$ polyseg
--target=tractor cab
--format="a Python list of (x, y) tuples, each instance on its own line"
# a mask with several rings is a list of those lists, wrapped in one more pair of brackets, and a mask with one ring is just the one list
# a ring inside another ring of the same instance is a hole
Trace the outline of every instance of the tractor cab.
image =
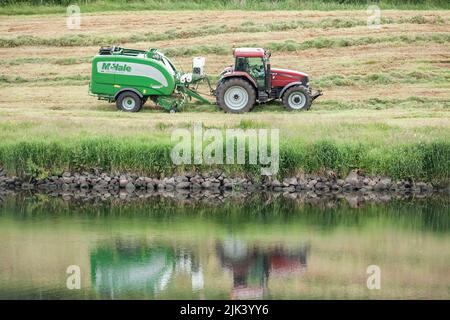
[(271, 87), (270, 84), (270, 65), (270, 52), (264, 49), (260, 48), (238, 48), (234, 50), (233, 54), (235, 58), (235, 62), (234, 71), (241, 72), (245, 72), (251, 76), (254, 80), (259, 90), (270, 92)]

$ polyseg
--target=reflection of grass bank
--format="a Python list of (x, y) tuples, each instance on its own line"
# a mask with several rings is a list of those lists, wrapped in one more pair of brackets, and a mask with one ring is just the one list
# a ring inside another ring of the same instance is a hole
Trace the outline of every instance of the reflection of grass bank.
[[(380, 233), (387, 226), (406, 232), (413, 232), (417, 231), (435, 233), (444, 236), (450, 227), (450, 218), (448, 214), (449, 200), (445, 197), (433, 197), (425, 199), (403, 200), (394, 200), (384, 203), (368, 203), (357, 209), (351, 208), (344, 199), (333, 202), (314, 204), (275, 196), (271, 194), (255, 194), (249, 198), (226, 199), (221, 205), (212, 205), (207, 202), (187, 203), (162, 197), (130, 201), (113, 200), (92, 203), (81, 200), (67, 201), (59, 197), (53, 197), (41, 194), (31, 196), (23, 195), (15, 197), (8, 197), (2, 202), (0, 217), (7, 219), (0, 226), (7, 228), (6, 222), (14, 223), (14, 219), (25, 219), (35, 217), (45, 220), (54, 217), (55, 212), (61, 221), (71, 221), (75, 212), (78, 217), (89, 220), (88, 226), (99, 230), (93, 234), (101, 237), (103, 232), (110, 234), (110, 228), (120, 227), (123, 233), (154, 235), (159, 233), (170, 234), (170, 230), (179, 230), (178, 235), (186, 239), (190, 238), (194, 239), (214, 229), (215, 237), (224, 238), (229, 234), (230, 227), (237, 232), (245, 239), (263, 243), (275, 240), (282, 240), (288, 243), (292, 240), (292, 234), (296, 232), (304, 233), (309, 229), (314, 229), (323, 234), (339, 233), (344, 227), (375, 234)], [(64, 227), (71, 232), (78, 229), (83, 222), (79, 220)], [(90, 229), (83, 229), (83, 235), (88, 236)], [(263, 232), (266, 227), (271, 232)]]
[[(168, 138), (161, 137), (161, 139), (150, 141), (145, 139), (115, 138), (86, 138), (80, 141), (73, 140), (33, 141), (18, 141), (0, 146), (0, 162), (8, 169), (16, 174), (41, 178), (67, 170), (80, 170), (96, 168), (108, 171), (128, 171), (158, 175), (165, 175), (182, 170), (194, 170), (207, 171), (217, 168), (236, 173), (259, 176), (261, 168), (257, 165), (197, 165), (175, 166), (169, 156), (173, 145)], [(387, 175), (397, 179), (406, 179), (448, 182), (450, 163), (450, 144), (446, 141), (440, 141), (387, 145), (364, 142), (347, 142), (325, 139), (309, 142), (299, 141), (293, 138), (280, 142), (280, 174), (285, 175), (300, 171), (316, 173), (332, 170), (342, 175), (355, 168), (361, 169), (370, 174)], [(246, 129), (250, 125), (245, 123)], [(224, 160), (226, 153), (224, 148)]]

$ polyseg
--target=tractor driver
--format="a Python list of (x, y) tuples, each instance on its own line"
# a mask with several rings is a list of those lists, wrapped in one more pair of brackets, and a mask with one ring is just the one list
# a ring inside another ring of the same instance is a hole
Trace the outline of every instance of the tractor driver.
[(256, 57), (254, 58), (247, 58), (248, 62), (248, 69), (247, 69), (250, 75), (257, 81), (259, 87), (260, 85), (264, 86), (265, 80), (265, 69), (264, 64), (262, 58)]

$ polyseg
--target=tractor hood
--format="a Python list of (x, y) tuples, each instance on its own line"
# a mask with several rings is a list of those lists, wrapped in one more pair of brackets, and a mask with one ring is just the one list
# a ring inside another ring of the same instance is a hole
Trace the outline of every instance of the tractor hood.
[(277, 75), (291, 77), (299, 78), (308, 77), (308, 74), (301, 72), (293, 70), (287, 69), (271, 68), (271, 73), (276, 73)]
[(272, 86), (275, 87), (283, 87), (293, 82), (301, 82), (306, 86), (308, 85), (309, 79), (308, 74), (301, 72), (287, 69), (271, 68), (270, 72), (272, 76)]

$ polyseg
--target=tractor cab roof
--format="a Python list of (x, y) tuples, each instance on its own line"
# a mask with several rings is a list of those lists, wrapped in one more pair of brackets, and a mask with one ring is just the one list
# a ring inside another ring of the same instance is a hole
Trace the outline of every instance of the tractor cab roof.
[(235, 48), (233, 52), (234, 57), (261, 57), (261, 58), (270, 56), (270, 53), (264, 49), (262, 48)]

